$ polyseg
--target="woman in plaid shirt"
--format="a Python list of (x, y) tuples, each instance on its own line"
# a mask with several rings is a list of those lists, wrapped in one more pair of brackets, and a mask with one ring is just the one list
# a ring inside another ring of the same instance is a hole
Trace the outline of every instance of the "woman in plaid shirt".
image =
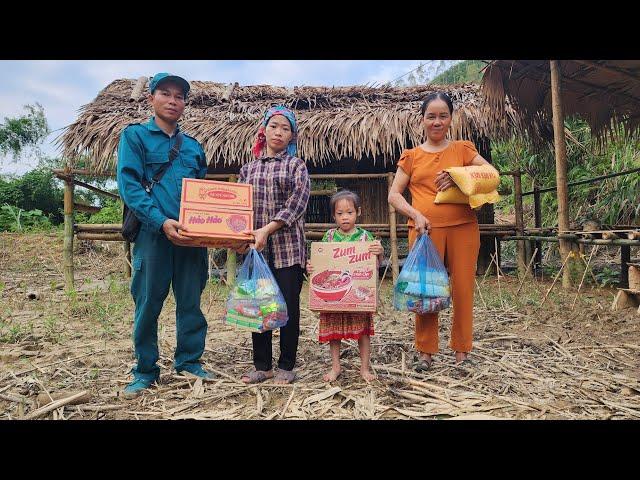
[[(247, 232), (255, 236), (255, 249), (263, 252), (286, 301), (289, 319), (286, 325), (280, 329), (280, 355), (275, 383), (290, 383), (296, 378), (294, 369), (300, 329), (300, 294), (303, 282), (303, 268), (306, 264), (306, 250), (304, 230), (304, 218), (310, 193), (310, 181), (305, 162), (296, 156), (297, 144), (297, 126), (294, 113), (282, 105), (267, 109), (252, 151), (256, 159), (242, 166), (238, 182), (252, 184), (254, 189), (255, 229)], [(272, 331), (261, 333), (252, 333), (254, 368), (242, 376), (244, 383), (257, 383), (273, 377), (272, 360)], [(246, 245), (238, 253), (246, 253), (250, 246)]]

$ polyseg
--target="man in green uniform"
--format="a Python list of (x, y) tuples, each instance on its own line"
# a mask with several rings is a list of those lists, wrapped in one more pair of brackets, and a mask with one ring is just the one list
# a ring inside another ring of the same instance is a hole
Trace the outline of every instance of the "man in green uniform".
[[(179, 233), (177, 229), (186, 230), (178, 221), (182, 182), (183, 178), (204, 178), (207, 168), (205, 153), (197, 140), (181, 132), (177, 123), (183, 112), (190, 85), (184, 78), (161, 72), (151, 79), (149, 100), (155, 113), (148, 122), (128, 125), (121, 133), (118, 150), (117, 182), (121, 197), (142, 223), (133, 248), (133, 273), (131, 291), (135, 304), (133, 339), (137, 364), (132, 370), (135, 379), (124, 389), (124, 397), (132, 398), (140, 394), (159, 378), (157, 334), (157, 320), (171, 285), (176, 303), (176, 331), (177, 343), (174, 358), (176, 372), (209, 380), (214, 376), (203, 369), (199, 361), (204, 350), (207, 324), (200, 307), (201, 294), (207, 282), (208, 260), (206, 248), (196, 247), (191, 239)], [(162, 166), (168, 162), (170, 149), (174, 146), (178, 135), (182, 135), (182, 143), (179, 152), (160, 180), (148, 193), (141, 184), (143, 177), (149, 182)]]

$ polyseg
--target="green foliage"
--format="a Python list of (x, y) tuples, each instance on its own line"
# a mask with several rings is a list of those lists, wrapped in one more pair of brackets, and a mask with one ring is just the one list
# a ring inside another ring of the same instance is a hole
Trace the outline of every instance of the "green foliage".
[[(17, 226), (12, 230), (6, 223), (14, 223), (15, 219), (13, 214), (19, 211), (29, 212), (38, 210), (40, 214), (32, 213), (34, 223), (44, 228), (48, 226), (35, 217), (44, 216), (49, 226), (61, 224), (64, 220), (63, 207), (63, 188), (62, 183), (54, 177), (51, 169), (61, 167), (59, 159), (44, 158), (36, 168), (19, 177), (0, 176), (0, 205), (8, 205), (12, 207), (11, 211), (5, 209), (3, 217), (4, 221), (0, 221), (0, 231), (4, 230), (21, 231)], [(102, 207), (101, 211), (92, 215), (81, 213), (76, 213), (76, 220), (81, 223), (120, 223), (122, 219), (122, 202), (97, 195), (89, 190), (77, 187), (74, 191), (74, 201), (81, 203)], [(109, 191), (106, 185), (111, 179), (96, 179), (89, 178), (84, 180)]]
[(9, 343), (14, 344), (19, 342), (33, 334), (34, 326), (31, 322), (27, 325), (18, 324), (12, 325), (8, 322), (6, 323), (0, 319), (0, 343)]
[(48, 219), (41, 210), (36, 209), (28, 211), (6, 204), (0, 206), (0, 231), (22, 232), (29, 231), (35, 231), (50, 230), (52, 225)]
[(63, 218), (62, 205), (63, 193), (61, 188), (50, 170), (43, 167), (39, 167), (17, 178), (0, 177), (0, 204), (7, 204), (18, 209), (26, 211), (38, 210), (53, 224), (58, 224), (62, 222)]
[(338, 188), (335, 179), (311, 179), (311, 190), (337, 190)]
[(50, 132), (44, 112), (43, 107), (37, 103), (34, 105), (25, 105), (26, 114), (16, 118), (9, 118), (5, 117), (4, 123), (0, 124), (0, 152), (3, 156), (11, 152), (15, 158), (19, 157), (24, 148), (28, 146), (35, 146), (43, 140)]
[(429, 60), (420, 63), (418, 67), (412, 70), (392, 81), (391, 84), (397, 87), (408, 86), (412, 86), (431, 83), (432, 79), (438, 76), (460, 61), (442, 60)]
[(594, 273), (594, 275), (600, 286), (604, 287), (608, 287), (617, 285), (620, 275), (620, 273), (608, 266), (604, 266), (601, 270)]
[(479, 83), (482, 77), (481, 71), (486, 64), (481, 60), (466, 60), (456, 64), (434, 78), (430, 83), (439, 84), (453, 84), (468, 83), (472, 82)]
[(122, 222), (122, 218), (123, 204), (121, 200), (110, 199), (105, 202), (105, 204), (99, 212), (90, 215), (82, 214), (78, 214), (75, 220), (79, 223), (104, 224), (118, 224)]
[(462, 83), (479, 82), (482, 76), (481, 71), (486, 64), (481, 60), (448, 61), (442, 60), (432, 60), (421, 63), (419, 67), (413, 70), (393, 81), (393, 85), (398, 87), (405, 86), (409, 86), (432, 83), (435, 84), (455, 84)]
[(45, 318), (43, 323), (44, 327), (44, 337), (48, 340), (53, 343), (61, 343), (65, 336), (64, 333), (64, 325), (58, 322), (59, 318), (53, 315), (50, 315)]
[(52, 223), (57, 224), (63, 221), (62, 202), (63, 194), (62, 189), (50, 170), (40, 166), (26, 173), (20, 177), (14, 178), (0, 177), (0, 204), (8, 204), (24, 210), (40, 210)]
[[(569, 216), (578, 226), (587, 220), (595, 220), (602, 224), (631, 224), (640, 219), (640, 177), (637, 173), (599, 181), (594, 183), (569, 187)], [(598, 148), (585, 121), (573, 118), (566, 121), (565, 126), (568, 131), (567, 140), (567, 177), (569, 182), (573, 182), (632, 169), (640, 165), (640, 138), (624, 138), (620, 136), (612, 140), (602, 148)], [(513, 138), (505, 142), (496, 142), (492, 144), (492, 158), (495, 165), (502, 170), (520, 168), (523, 173), (522, 182), (523, 192), (532, 190), (535, 182), (541, 188), (550, 187), (556, 184), (555, 160), (552, 148), (534, 148), (524, 138)], [(554, 192), (541, 194), (542, 226), (555, 226), (557, 222), (557, 198)], [(524, 198), (526, 209), (532, 212), (533, 195)], [(503, 178), (502, 188), (512, 188), (512, 177)], [(513, 206), (512, 202), (501, 202), (501, 208), (511, 210)]]

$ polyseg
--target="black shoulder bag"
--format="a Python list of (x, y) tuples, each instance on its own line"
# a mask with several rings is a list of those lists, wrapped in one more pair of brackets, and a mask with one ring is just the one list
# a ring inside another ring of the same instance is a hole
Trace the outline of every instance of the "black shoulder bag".
[[(169, 161), (162, 165), (149, 183), (143, 175), (141, 183), (146, 192), (150, 194), (155, 184), (159, 183), (159, 182), (171, 164), (179, 154), (183, 139), (183, 135), (180, 131), (176, 137), (176, 141), (169, 153)], [(140, 230), (141, 222), (130, 208), (125, 203), (124, 205), (123, 212), (122, 235), (128, 242), (134, 242)]]

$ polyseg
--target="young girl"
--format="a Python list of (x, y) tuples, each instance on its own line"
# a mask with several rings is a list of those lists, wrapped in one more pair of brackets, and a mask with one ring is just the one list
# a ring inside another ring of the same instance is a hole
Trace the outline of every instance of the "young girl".
[[(336, 380), (341, 373), (340, 360), (340, 349), (341, 339), (349, 338), (358, 340), (361, 362), (361, 375), (367, 382), (376, 377), (369, 370), (370, 356), (370, 336), (374, 334), (373, 317), (372, 312), (320, 312), (319, 342), (329, 342), (332, 359), (332, 369), (323, 376), (325, 381), (330, 382)], [(361, 204), (359, 196), (353, 192), (347, 190), (343, 190), (336, 193), (331, 197), (330, 206), (337, 227), (326, 232), (322, 239), (323, 242), (373, 241), (374, 237), (371, 233), (355, 225), (357, 217), (361, 216)], [(383, 259), (383, 248), (378, 240), (369, 247), (369, 252), (378, 256), (378, 263)], [(313, 265), (308, 260), (306, 269), (309, 273), (313, 272)]]

